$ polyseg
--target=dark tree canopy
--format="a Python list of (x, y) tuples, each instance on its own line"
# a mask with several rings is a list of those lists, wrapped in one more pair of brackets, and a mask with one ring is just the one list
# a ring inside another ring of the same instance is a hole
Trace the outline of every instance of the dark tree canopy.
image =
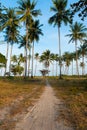
[(82, 19), (80, 20), (84, 20), (87, 16), (87, 0), (79, 0), (78, 2), (71, 4), (72, 10), (72, 15), (73, 15), (78, 12), (78, 16)]
[(0, 53), (0, 64), (6, 64), (6, 59), (4, 55)]

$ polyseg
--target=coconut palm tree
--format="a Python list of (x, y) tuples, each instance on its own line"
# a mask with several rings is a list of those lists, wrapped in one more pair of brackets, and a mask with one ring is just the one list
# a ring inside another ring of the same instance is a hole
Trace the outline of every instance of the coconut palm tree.
[(34, 61), (33, 63), (34, 57), (34, 44), (35, 40), (37, 43), (39, 40), (40, 35), (43, 35), (41, 27), (44, 25), (39, 23), (41, 22), (38, 20), (34, 21), (33, 19), (31, 26), (28, 31), (29, 31), (29, 37), (32, 44), (33, 42), (32, 49), (32, 71), (31, 76), (33, 79), (33, 71)]
[(73, 74), (73, 67), (74, 59), (76, 59), (76, 53), (72, 52), (68, 55), (70, 55), (70, 59), (72, 66), (72, 76)]
[[(1, 25), (0, 30), (5, 30), (6, 35), (5, 36), (5, 41), (7, 41), (7, 46), (6, 59), (8, 59), (8, 52), (9, 46), (9, 42), (12, 43), (12, 41), (17, 42), (17, 39), (16, 39), (18, 35), (19, 31), (17, 30), (19, 26), (18, 23), (18, 18), (15, 13), (15, 9), (11, 8), (6, 9), (8, 8), (4, 8), (5, 15), (4, 13), (3, 16), (3, 17), (1, 21)], [(5, 71), (6, 73), (7, 66), (7, 62), (6, 65)], [(15, 38), (13, 41), (12, 38), (14, 37), (15, 34)], [(14, 35), (13, 34), (14, 32)]]
[(50, 63), (52, 63), (51, 53), (50, 50), (45, 50), (47, 51), (44, 51), (40, 57), (40, 62), (44, 62), (43, 63), (45, 67), (45, 69), (46, 67), (49, 73), (49, 69)]
[[(6, 62), (7, 61), (6, 57), (2, 54), (0, 52), (0, 69), (3, 68), (5, 68)], [(2, 74), (2, 69), (1, 71), (1, 76)]]
[(18, 55), (20, 56), (13, 55), (12, 58), (13, 65), (12, 63), (11, 67), (11, 72), (15, 75), (21, 75), (24, 69), (21, 65), (21, 63), (25, 62), (24, 61), (24, 58), (22, 54)]
[(34, 77), (36, 74), (37, 66), (37, 62), (39, 59), (39, 53), (36, 53), (35, 55), (36, 63), (35, 68), (35, 72)]
[(80, 66), (82, 69), (82, 75), (84, 75), (84, 71), (85, 63), (84, 62), (80, 62)]
[(70, 17), (70, 10), (65, 8), (67, 7), (67, 2), (69, 1), (65, 0), (52, 0), (53, 4), (53, 7), (51, 7), (51, 12), (52, 10), (55, 14), (51, 17), (50, 18), (48, 22), (50, 23), (48, 24), (54, 24), (55, 27), (57, 24), (58, 30), (59, 44), (59, 60), (60, 70), (60, 74), (59, 78), (63, 78), (61, 76), (61, 50), (60, 35), (60, 28), (63, 21), (66, 26), (67, 24), (67, 23), (71, 21), (69, 15)]
[(54, 67), (55, 55), (54, 53), (51, 53), (51, 57), (52, 61), (53, 69), (52, 75), (54, 76)]
[[(2, 30), (6, 29), (5, 30), (5, 41), (7, 41), (7, 53), (6, 57), (8, 60), (8, 54), (9, 42), (11, 45), (11, 49), (10, 58), (11, 60), (12, 52), (13, 44), (18, 42), (19, 36), (20, 38), (19, 33), (19, 29), (18, 31), (19, 26), (18, 17), (16, 16), (15, 9), (14, 8), (10, 8), (6, 9), (8, 8), (5, 9), (6, 15), (6, 16), (3, 20), (2, 26), (1, 29)], [(10, 59), (9, 72), (10, 74), (11, 61)]]
[(86, 34), (87, 28), (81, 23), (76, 22), (72, 25), (70, 25), (70, 34), (66, 35), (66, 36), (70, 37), (69, 43), (72, 42), (72, 43), (75, 42), (75, 46), (76, 56), (76, 65), (77, 73), (79, 76), (78, 62), (78, 57), (77, 44), (78, 41), (82, 42), (85, 37), (86, 37)]
[(7, 60), (5, 56), (4, 55), (0, 53), (0, 66), (4, 66), (5, 68), (6, 60)]
[(55, 58), (56, 64), (56, 76), (58, 76), (58, 64), (59, 58), (58, 54), (55, 54)]
[[(24, 73), (25, 75), (26, 67), (26, 63), (25, 65), (26, 59), (26, 35), (25, 35), (21, 37), (20, 42), (19, 48), (22, 48), (23, 46), (24, 50)], [(29, 62), (28, 63), (28, 75), (29, 77), (30, 64), (30, 59), (31, 55), (30, 57), (31, 53), (31, 47), (29, 39), (28, 38), (28, 43), (27, 48), (29, 52), (29, 56), (28, 54), (27, 58)]]
[(20, 0), (22, 1), (19, 0), (18, 3), (19, 6), (18, 7), (17, 13), (20, 17), (20, 21), (25, 23), (26, 31), (26, 49), (25, 47), (26, 51), (26, 60), (25, 67), (26, 65), (25, 70), (26, 68), (25, 73), (25, 78), (27, 75), (27, 53), (28, 39), (28, 29), (30, 28), (32, 21), (32, 17), (36, 17), (42, 13), (40, 12), (42, 11), (38, 10), (35, 9), (36, 5), (37, 1), (36, 3), (34, 0), (32, 2), (29, 0)]
[(65, 68), (66, 66), (65, 71), (67, 75), (68, 73), (71, 60), (71, 56), (69, 52), (65, 52), (63, 55), (63, 60), (65, 63)]
[(15, 55), (14, 54), (11, 58), (11, 60), (14, 64), (17, 63), (17, 56)]
[(10, 59), (9, 69), (9, 73), (10, 73), (11, 65), (11, 59), (12, 55), (13, 45), (14, 43), (18, 43), (19, 39), (19, 32), (15, 26), (13, 24), (13, 26), (9, 28), (9, 27), (6, 28), (6, 32), (7, 42), (10, 42), (11, 46)]
[(85, 62), (84, 64), (84, 59), (87, 53), (87, 44), (82, 44), (84, 45), (80, 45), (80, 47), (78, 51), (80, 54), (81, 57), (82, 55), (82, 61), (80, 65), (82, 68), (82, 75), (84, 75), (84, 69), (85, 65), (84, 67)]

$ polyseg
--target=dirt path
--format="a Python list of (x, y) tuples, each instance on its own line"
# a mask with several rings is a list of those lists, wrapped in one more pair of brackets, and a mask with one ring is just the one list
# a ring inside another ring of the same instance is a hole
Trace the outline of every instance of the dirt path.
[(58, 109), (58, 104), (60, 104), (60, 100), (57, 99), (54, 94), (52, 87), (51, 87), (48, 83), (46, 87), (45, 85), (45, 90), (41, 97), (34, 107), (31, 110), (24, 118), (24, 119), (19, 122), (16, 126), (15, 130), (74, 130), (70, 127), (65, 126), (63, 121), (58, 122), (56, 119), (56, 118), (58, 115), (58, 110), (56, 109), (56, 105)]

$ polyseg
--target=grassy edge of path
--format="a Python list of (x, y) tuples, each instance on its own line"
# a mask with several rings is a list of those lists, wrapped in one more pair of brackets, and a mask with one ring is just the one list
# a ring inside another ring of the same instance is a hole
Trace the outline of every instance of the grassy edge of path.
[(10, 130), (14, 129), (14, 127), (16, 123), (21, 117), (23, 112), (24, 113), (28, 112), (28, 109), (32, 107), (39, 98), (42, 93), (44, 90), (45, 83), (44, 82), (42, 79), (34, 78), (36, 79), (28, 79), (14, 78), (8, 79), (10, 78), (1, 78), (0, 81), (0, 129), (6, 130)]
[(60, 80), (53, 78), (55, 79), (50, 78), (52, 79), (49, 78), (49, 81), (51, 85), (54, 89), (56, 96), (62, 100), (63, 104), (63, 105), (60, 106), (60, 113), (61, 113), (59, 118), (58, 116), (58, 121), (60, 118), (65, 120), (66, 122), (66, 124), (73, 124), (74, 127), (75, 125), (75, 130), (86, 130), (87, 128), (87, 80), (85, 79), (80, 80), (74, 79), (68, 79)]

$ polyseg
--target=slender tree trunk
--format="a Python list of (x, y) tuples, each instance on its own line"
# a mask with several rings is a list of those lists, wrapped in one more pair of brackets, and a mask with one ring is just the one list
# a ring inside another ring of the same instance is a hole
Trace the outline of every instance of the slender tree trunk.
[(48, 67), (48, 77), (49, 75), (49, 65)]
[(67, 72), (67, 66), (65, 64), (65, 71), (64, 73), (66, 76)]
[(73, 74), (73, 58), (72, 60), (72, 76)]
[(84, 54), (82, 57), (82, 64), (83, 62), (82, 71), (82, 75), (84, 75), (84, 66), (85, 68), (84, 63)]
[(34, 60), (34, 43), (33, 41), (32, 52), (32, 69), (31, 74), (31, 78), (33, 78), (33, 72)]
[(60, 27), (58, 25), (58, 31), (59, 43), (59, 79), (61, 79), (62, 78), (61, 73), (61, 49), (60, 36)]
[(11, 60), (13, 47), (13, 43), (11, 46), (10, 58), (9, 70), (9, 76), (11, 72)]
[(5, 73), (4, 76), (6, 73), (7, 69), (8, 57), (8, 53), (9, 47), (9, 43), (7, 43), (7, 47), (6, 56), (7, 61), (6, 62), (5, 69)]
[(75, 44), (76, 56), (76, 70), (79, 77), (79, 73), (78, 64), (78, 58), (77, 45), (77, 41), (76, 39)]
[(62, 67), (63, 75), (64, 73), (64, 62)]
[(29, 53), (28, 64), (28, 75), (29, 77), (30, 69), (30, 58), (31, 54), (31, 50), (30, 48)]
[(67, 75), (69, 75), (69, 66), (67, 66)]
[(25, 78), (27, 75), (27, 53), (28, 41), (28, 25), (26, 25), (26, 44), (25, 48), (26, 52), (26, 56), (25, 69)]
[(54, 75), (54, 60), (53, 62), (53, 77)]
[(24, 46), (24, 69), (23, 76), (25, 76), (25, 72), (26, 64), (26, 48)]
[(56, 60), (56, 76), (59, 76), (57, 75), (58, 69), (58, 62)]
[(35, 71), (34, 77), (35, 76), (36, 76), (37, 64), (37, 58), (36, 60)]

